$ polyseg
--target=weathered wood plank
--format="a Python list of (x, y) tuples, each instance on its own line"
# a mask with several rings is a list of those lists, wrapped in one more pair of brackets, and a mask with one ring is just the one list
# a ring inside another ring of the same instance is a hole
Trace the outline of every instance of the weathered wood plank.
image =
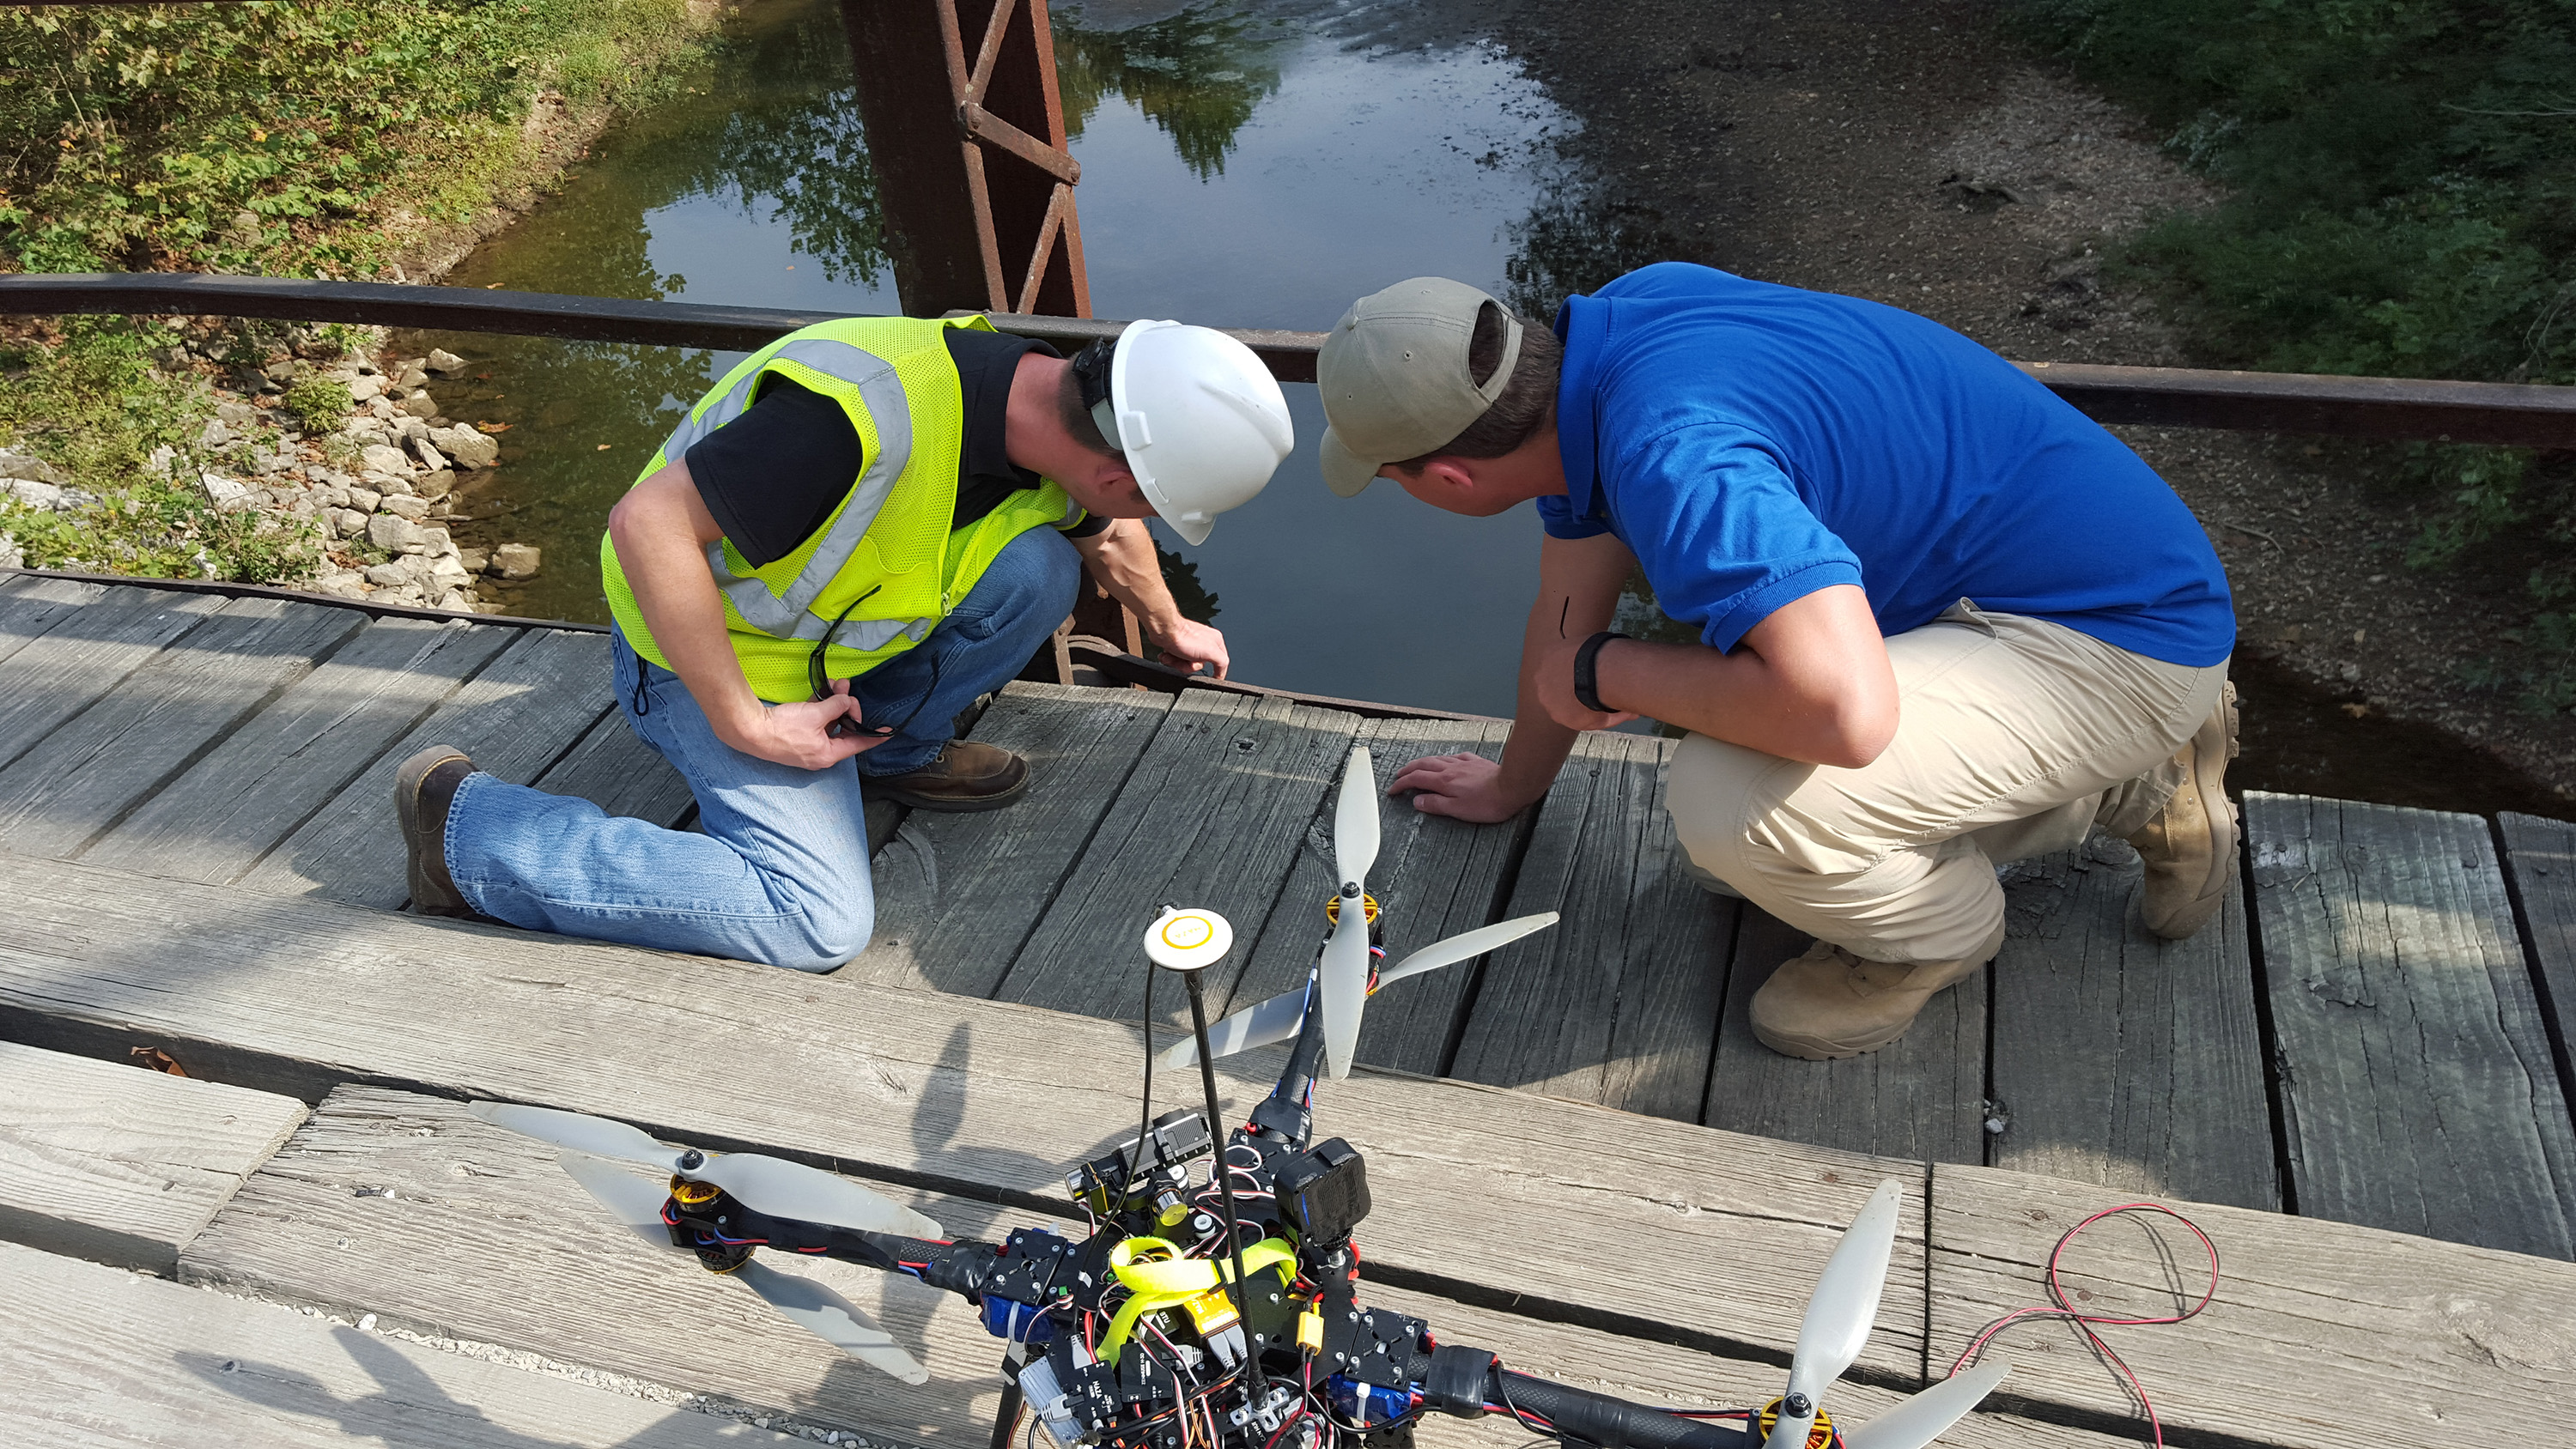
[(1083, 851), (1146, 746), (1171, 710), (1173, 697), (1137, 691), (1013, 683), (1000, 693), (973, 726), (971, 738), (1020, 753), (1031, 765), (1028, 793), (1003, 811), (968, 814), (914, 812), (876, 859), (877, 929), (868, 949), (836, 974), (848, 980), (927, 987), (977, 997), (990, 996)]
[(2162, 941), (2136, 924), (2132, 907), (2142, 875), (2135, 852), (2123, 842), (2097, 837), (2085, 850), (2013, 867), (2008, 937), (1995, 967), (1992, 1082), (2007, 1128), (1993, 1140), (1991, 1164), (2121, 1189), (2274, 1210), (2280, 1206), (2279, 1177), (2265, 1087), (2241, 881), (2233, 883), (2218, 921), (2187, 941)]
[(0, 663), (70, 616), (105, 598), (107, 586), (81, 581), (19, 576), (0, 579)]
[[(2514, 1443), (2576, 1415), (2576, 1338), (2564, 1310), (2576, 1297), (2576, 1265), (2360, 1227), (2223, 1206), (2172, 1201), (2217, 1242), (2224, 1261), (2219, 1295), (2210, 1310), (2182, 1325), (2101, 1329), (2146, 1385), (2171, 1438), (2191, 1434), (2298, 1449), (2377, 1449), (2396, 1443)], [(1931, 1297), (1936, 1372), (1988, 1322), (2016, 1308), (2046, 1304), (2046, 1260), (2062, 1233), (2086, 1216), (2126, 1200), (2118, 1190), (1999, 1170), (1941, 1164), (1933, 1169)], [(2201, 1245), (2170, 1219), (2132, 1214), (2091, 1227), (2065, 1255), (2064, 1285), (2086, 1311), (2140, 1316), (2175, 1312), (2177, 1291), (2195, 1300), (2206, 1281)], [(2146, 1429), (2116, 1372), (2094, 1358), (2069, 1326), (2053, 1321), (2013, 1327), (1995, 1341), (2016, 1367), (2006, 1393), (2092, 1413), (2140, 1438)]]
[(2294, 1203), (2299, 1213), (2560, 1258), (2576, 1255), (2576, 1140), (2485, 823), (2472, 816), (2249, 792), (2245, 804), (2260, 936), (2275, 1034)]
[(0, 767), (14, 761), (56, 728), (80, 713), (169, 643), (204, 621), (228, 602), (220, 596), (175, 593), (117, 586), (17, 649), (0, 668)]
[(275, 693), (306, 674), (367, 622), (357, 611), (260, 598), (231, 599), (198, 627), (132, 672), (74, 721), (50, 734), (0, 772), (0, 843), (22, 854), (69, 858), (260, 708)]
[[(1163, 902), (1203, 905), (1228, 917), (1240, 939), (1261, 934), (1319, 804), (1338, 781), (1359, 721), (1355, 716), (1269, 699), (1191, 692), (1180, 696), (997, 989), (999, 999), (1098, 1016), (1135, 1018), (1142, 998), (1142, 932)], [(1243, 967), (1240, 951), (1205, 973), (1205, 992), (1224, 1000)]]
[(10, 1185), (0, 1200), (0, 1238), (154, 1273), (173, 1272), (180, 1250), (305, 1118), (303, 1104), (288, 1097), (0, 1042), (0, 1178)]
[(2576, 1034), (2576, 824), (2505, 812), (2496, 817), (2505, 873), (2519, 908), (2524, 937), (2541, 989), (2538, 1005), (2553, 1024), (2553, 1039), (2562, 1054), (2558, 1062), (2562, 1088), (2576, 1090), (2564, 1052)]
[(532, 784), (546, 793), (588, 799), (611, 815), (631, 817), (667, 827), (683, 818), (695, 803), (687, 782), (673, 766), (635, 734), (624, 713), (613, 705), (565, 755)]
[(706, 1449), (801, 1442), (723, 1418), (405, 1341), (273, 1304), (257, 1303), (0, 1243), (0, 1332), (11, 1342), (10, 1373), (0, 1377), (0, 1440), (52, 1449), (162, 1449), (174, 1445), (255, 1445), (265, 1449), (341, 1449), (358, 1442), (400, 1449)]
[(327, 803), (470, 675), (520, 636), (516, 629), (392, 617), (378, 619), (142, 804), (81, 856), (89, 862), (215, 884), (235, 880)]
[[(1134, 1130), (1136, 1037), (1129, 1027), (1027, 1008), (540, 935), (0, 856), (0, 1037), (106, 1052), (143, 1039), (165, 1046), (196, 1072), (305, 1096), (349, 1080), (543, 1103), (635, 1120), (713, 1148), (756, 1143), (889, 1178), (990, 1196), (1056, 1199), (1065, 1162)], [(1849, 1219), (1882, 1175), (1920, 1185), (1920, 1164), (1760, 1140), (1533, 1095), (1361, 1071), (1321, 1093), (1319, 1124), (1370, 1153), (1376, 1209), (1366, 1229), (1370, 1261), (1412, 1273), (1426, 1287), (1470, 1281), (1478, 1292), (1521, 1295), (1523, 1310), (1652, 1323), (1658, 1336), (1720, 1348), (1711, 1335), (1779, 1354), (1795, 1341), (1807, 1288)], [(1919, 1372), (1923, 1316), (1919, 1241), (1906, 1239), (1866, 1362), (1875, 1372)], [(1221, 1063), (1220, 1092), (1238, 1105), (1269, 1089), (1276, 1051)], [(1621, 1247), (1622, 1272), (1561, 1247), (1568, 1224)], [(722, 1087), (672, 1062), (721, 1062)]]
[[(1402, 766), (1422, 756), (1472, 751), (1498, 758), (1509, 724), (1391, 719), (1367, 721), (1353, 742), (1369, 747), (1381, 802), (1381, 850), (1369, 874), (1369, 891), (1382, 905), (1384, 964), (1393, 964), (1415, 949), (1499, 919), (1504, 879), (1530, 829), (1530, 814), (1490, 828), (1419, 812), (1407, 800), (1384, 797), (1383, 790)], [(1339, 775), (1306, 827), (1286, 887), (1257, 940), (1235, 946), (1246, 962), (1230, 998), (1212, 1000), (1210, 1010), (1221, 1015), (1298, 986), (1306, 981), (1328, 929), (1323, 907), (1339, 885), (1333, 866), (1332, 829)], [(1358, 1061), (1429, 1075), (1439, 1073), (1482, 961), (1456, 964), (1400, 984), (1370, 1003), (1355, 1056)], [(1165, 1017), (1186, 1025), (1185, 1010)]]
[(1541, 805), (1506, 917), (1556, 909), (1565, 915), (1559, 926), (1503, 948), (1490, 958), (1451, 1072), (1469, 1080), (1528, 1087), (1658, 1116), (1697, 1121), (1708, 1082), (1728, 959), (1743, 903), (1710, 896), (1680, 871), (1684, 858), (1663, 807), (1663, 766), (1672, 742), (1618, 733), (1585, 733)]
[(1988, 996), (1987, 975), (1973, 976), (1934, 997), (1904, 1036), (1877, 1051), (1841, 1061), (1811, 1062), (1775, 1054), (1753, 1035), (1749, 1017), (1751, 996), (1778, 965), (1805, 952), (1812, 939), (1749, 904), (1743, 907), (1727, 971), (1727, 996), (1709, 1081), (1705, 1120), (1710, 1126), (1857, 1151), (1952, 1162), (1982, 1162)]
[[(668, 1247), (657, 1249), (616, 1224), (559, 1167), (550, 1148), (483, 1123), (447, 1099), (352, 1086), (338, 1090), (182, 1259), (183, 1280), (353, 1315), (370, 1312), (401, 1328), (532, 1351), (841, 1428), (918, 1443), (986, 1443), (1000, 1395), (1000, 1348), (965, 1302), (899, 1275), (771, 1253), (760, 1261), (783, 1272), (810, 1271), (868, 1311), (933, 1373), (929, 1383), (914, 1387), (856, 1363), (776, 1314), (745, 1290)], [(1055, 1226), (1040, 1215), (952, 1198), (897, 1194), (956, 1234), (992, 1239), (1016, 1225)], [(475, 1252), (475, 1244), (507, 1244), (504, 1252)]]
[(239, 881), (244, 890), (310, 895), (393, 910), (407, 899), (403, 844), (396, 828), (391, 793), (393, 776), (403, 758), (431, 744), (451, 744), (472, 756), (478, 769), (522, 783), (544, 771), (613, 707), (605, 688), (608, 645), (603, 635), (530, 629), (454, 692)]

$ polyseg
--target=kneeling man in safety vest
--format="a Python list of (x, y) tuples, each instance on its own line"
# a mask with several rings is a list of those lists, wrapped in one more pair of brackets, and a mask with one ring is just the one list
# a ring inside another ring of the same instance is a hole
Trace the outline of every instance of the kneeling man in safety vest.
[(698, 402), (611, 513), (600, 556), (613, 617), (614, 690), (633, 730), (685, 776), (699, 804), (698, 834), (668, 830), (481, 774), (461, 751), (433, 746), (404, 763), (395, 786), (415, 909), (666, 949), (828, 972), (865, 948), (874, 922), (863, 800), (882, 797), (920, 809), (970, 811), (1004, 806), (1027, 787), (1027, 762), (990, 744), (950, 739), (951, 722), (970, 702), (1014, 677), (1070, 611), (1084, 570), (1133, 611), (1167, 664), (1227, 670), (1223, 636), (1178, 614), (1141, 519), (1158, 514), (1192, 545), (1205, 540), (1215, 515), (1252, 499), (1292, 447), (1292, 428), (1280, 388), (1246, 346), (1210, 329), (1143, 320), (1072, 358), (969, 319), (852, 318), (803, 329), (753, 354)]
[[(1534, 499), (1545, 533), (1521, 661), (1519, 708), (1501, 763), (1458, 754), (1410, 762), (1393, 781), (1421, 810), (1484, 822), (1505, 819), (1545, 794), (1577, 735), (1643, 715), (1684, 728), (1665, 791), (1677, 838), (1702, 874), (1818, 940), (1769, 976), (1750, 1001), (1754, 1033), (1777, 1052), (1812, 1059), (1848, 1057), (1896, 1039), (1934, 993), (1973, 975), (1999, 951), (2006, 923), (1995, 863), (2073, 847), (2095, 828), (2133, 841), (2145, 862), (2142, 923), (2169, 939), (2198, 932), (2222, 905), (2234, 860), (2234, 823), (2222, 773), (2235, 748), (2231, 595), (2208, 536), (2169, 487), (2124, 445), (2005, 360), (1934, 321), (1876, 304), (1664, 262), (1567, 301), (1554, 332), (1528, 327), (1473, 287), (1428, 277), (1358, 301), (1320, 349), (1324, 478), (1347, 497), (1381, 473), (1433, 507), (1483, 517)], [(1687, 642), (1634, 640), (1612, 627), (1632, 568)]]

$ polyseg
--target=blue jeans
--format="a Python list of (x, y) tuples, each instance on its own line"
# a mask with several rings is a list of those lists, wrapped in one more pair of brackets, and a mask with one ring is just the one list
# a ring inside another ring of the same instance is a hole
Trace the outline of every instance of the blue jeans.
[(1011, 679), (1070, 610), (1081, 573), (1078, 555), (1060, 533), (1042, 526), (1014, 539), (930, 637), (855, 681), (865, 719), (899, 724), (898, 734), (853, 760), (817, 772), (760, 759), (723, 744), (677, 674), (640, 658), (620, 635), (613, 636), (614, 688), (632, 729), (685, 777), (699, 805), (699, 835), (607, 814), (589, 800), (555, 796), (476, 772), (458, 787), (443, 839), (446, 861), (461, 895), (481, 913), (526, 928), (818, 972), (833, 970), (863, 949), (873, 929), (873, 896), (860, 774), (894, 775), (928, 764), (950, 737), (951, 721), (974, 699)]

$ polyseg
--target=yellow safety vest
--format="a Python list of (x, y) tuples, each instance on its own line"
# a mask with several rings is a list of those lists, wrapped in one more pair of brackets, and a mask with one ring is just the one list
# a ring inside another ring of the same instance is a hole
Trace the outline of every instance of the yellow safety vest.
[[(764, 700), (784, 703), (811, 698), (809, 657), (828, 632), (827, 677), (856, 677), (921, 642), (971, 589), (1005, 544), (1033, 527), (1071, 525), (1083, 514), (1053, 481), (1014, 492), (982, 519), (952, 531), (965, 420), (959, 376), (942, 336), (950, 326), (994, 330), (981, 316), (956, 319), (852, 318), (817, 324), (781, 338), (735, 367), (696, 404), (638, 476), (638, 483), (753, 405), (761, 377), (774, 374), (839, 402), (857, 429), (866, 462), (834, 514), (787, 556), (755, 569), (727, 540), (708, 547), (706, 556), (724, 603), (729, 640), (753, 691)], [(667, 668), (604, 532), (600, 558), (606, 594), (620, 630), (637, 653)]]

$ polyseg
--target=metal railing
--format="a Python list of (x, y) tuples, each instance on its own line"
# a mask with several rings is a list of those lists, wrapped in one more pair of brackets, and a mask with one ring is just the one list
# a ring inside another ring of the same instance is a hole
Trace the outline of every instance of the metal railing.
[[(179, 273), (0, 275), (0, 314), (179, 314), (367, 324), (744, 351), (839, 313), (424, 286)], [(2576, 388), (2460, 381), (2284, 374), (2061, 363), (2019, 363), (2025, 371), (2091, 417), (2106, 422), (2565, 448), (2576, 447)], [(1323, 333), (1231, 328), (1282, 381), (1311, 382)], [(995, 326), (1070, 348), (1118, 332), (1120, 321), (995, 313)]]

